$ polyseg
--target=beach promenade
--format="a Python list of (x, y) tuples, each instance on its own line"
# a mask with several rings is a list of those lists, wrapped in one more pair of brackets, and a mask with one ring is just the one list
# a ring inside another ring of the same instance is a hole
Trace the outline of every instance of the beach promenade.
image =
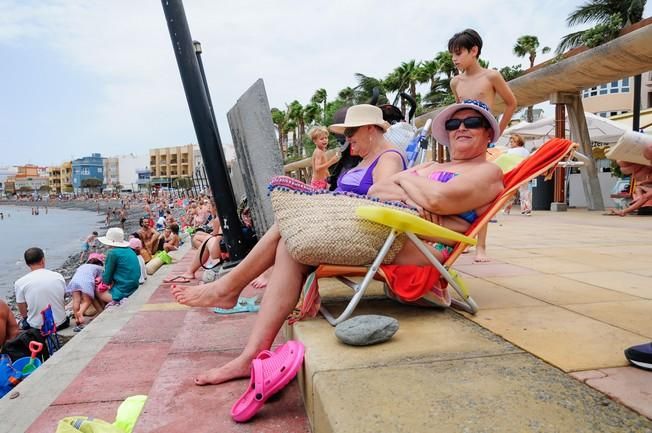
[[(370, 347), (351, 347), (340, 344), (323, 318), (308, 320), (286, 329), (287, 337), (303, 341), (307, 348), (305, 362), (298, 379), (272, 399), (250, 423), (237, 425), (229, 417), (230, 406), (245, 391), (248, 381), (244, 379), (217, 386), (197, 387), (192, 382), (192, 374), (223, 363), (242, 349), (256, 314), (218, 315), (207, 309), (191, 309), (174, 303), (168, 283), (162, 283), (167, 273), (182, 270), (190, 259), (187, 248), (178, 252), (178, 261), (152, 276), (125, 305), (106, 311), (15, 390), (19, 394), (11, 399), (11, 393), (0, 401), (1, 432), (54, 432), (57, 420), (70, 415), (86, 415), (112, 421), (119, 403), (132, 394), (147, 394), (149, 398), (134, 432), (452, 432), (652, 432), (652, 373), (629, 367), (623, 355), (624, 348), (652, 340), (652, 220), (648, 217), (611, 217), (578, 209), (563, 213), (537, 212), (531, 217), (519, 215), (515, 207), (513, 216), (499, 215), (499, 222), (489, 226), (489, 263), (472, 264), (472, 254), (463, 255), (456, 268), (465, 278), (481, 310), (474, 316), (453, 311), (407, 307), (379, 298), (379, 285), (374, 286), (369, 299), (361, 303), (359, 313), (389, 314), (399, 319), (400, 329), (390, 342)], [(336, 299), (344, 292), (331, 281), (321, 283), (325, 300)], [(243, 295), (264, 294), (249, 287)]]

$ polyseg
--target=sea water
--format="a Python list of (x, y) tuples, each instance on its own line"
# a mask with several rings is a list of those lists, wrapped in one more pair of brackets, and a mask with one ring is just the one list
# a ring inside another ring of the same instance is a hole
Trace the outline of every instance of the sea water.
[(14, 281), (30, 271), (24, 262), (23, 255), (25, 250), (31, 247), (38, 247), (44, 250), (47, 269), (53, 269), (62, 265), (69, 255), (81, 251), (81, 246), (86, 237), (93, 231), (97, 230), (103, 217), (94, 212), (77, 210), (59, 209), (50, 207), (46, 213), (44, 206), (39, 206), (39, 215), (32, 215), (32, 208), (27, 206), (8, 206), (0, 205), (0, 212), (4, 215), (0, 222), (0, 298), (6, 300), (8, 295), (14, 291)]

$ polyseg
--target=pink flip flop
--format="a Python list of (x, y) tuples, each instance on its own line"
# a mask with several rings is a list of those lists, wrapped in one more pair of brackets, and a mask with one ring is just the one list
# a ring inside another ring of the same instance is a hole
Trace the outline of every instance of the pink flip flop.
[(302, 343), (295, 341), (288, 341), (273, 352), (263, 351), (252, 361), (251, 370), (251, 377), (248, 389), (236, 402), (231, 409), (231, 416), (237, 422), (245, 422), (252, 418), (262, 407), (269, 398), (283, 388), (295, 377), (303, 362), (305, 349)]

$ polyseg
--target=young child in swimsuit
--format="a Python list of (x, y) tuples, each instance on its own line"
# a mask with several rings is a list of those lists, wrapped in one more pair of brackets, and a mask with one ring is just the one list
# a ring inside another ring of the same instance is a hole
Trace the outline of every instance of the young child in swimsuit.
[(328, 189), (329, 186), (326, 180), (329, 174), (328, 168), (337, 162), (340, 158), (340, 154), (338, 151), (332, 158), (328, 159), (326, 153), (326, 148), (328, 144), (328, 138), (329, 134), (327, 129), (322, 126), (314, 126), (308, 133), (315, 146), (312, 156), (312, 174), (311, 187), (318, 189)]
[[(493, 107), (496, 94), (500, 96), (505, 104), (505, 108), (499, 124), (501, 135), (508, 125), (518, 102), (499, 71), (482, 68), (479, 62), (479, 58), (483, 43), (481, 37), (475, 30), (467, 29), (462, 32), (456, 34), (448, 41), (448, 50), (452, 54), (453, 62), (460, 73), (451, 80), (451, 89), (458, 103), (468, 99), (481, 101), (488, 106), (490, 111)], [(487, 227), (485, 226), (479, 231), (474, 262), (481, 262), (490, 261), (486, 255), (486, 247)]]

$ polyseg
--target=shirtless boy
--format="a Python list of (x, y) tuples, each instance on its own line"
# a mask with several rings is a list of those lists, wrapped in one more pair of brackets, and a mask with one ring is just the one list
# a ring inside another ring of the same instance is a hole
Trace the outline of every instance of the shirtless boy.
[(15, 318), (13, 314), (10, 310), (7, 304), (2, 300), (0, 300), (0, 349), (6, 341), (14, 338), (18, 335), (19, 331), (17, 323)]
[[(467, 29), (462, 32), (456, 34), (448, 41), (448, 49), (452, 56), (453, 62), (460, 73), (451, 80), (451, 89), (458, 103), (468, 99), (479, 100), (487, 104), (490, 110), (494, 107), (496, 93), (504, 100), (505, 108), (499, 124), (501, 135), (509, 123), (515, 110), (517, 101), (500, 72), (483, 68), (478, 61), (483, 43), (481, 37), (475, 30)], [(487, 262), (486, 247), (487, 227), (485, 226), (479, 231), (474, 262)]]
[(328, 130), (322, 126), (314, 126), (308, 133), (315, 146), (312, 156), (312, 175), (311, 186), (317, 189), (328, 189), (329, 186), (326, 180), (329, 174), (328, 168), (337, 162), (341, 158), (338, 151), (332, 158), (328, 159), (325, 151), (328, 144)]

